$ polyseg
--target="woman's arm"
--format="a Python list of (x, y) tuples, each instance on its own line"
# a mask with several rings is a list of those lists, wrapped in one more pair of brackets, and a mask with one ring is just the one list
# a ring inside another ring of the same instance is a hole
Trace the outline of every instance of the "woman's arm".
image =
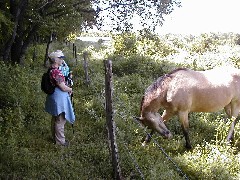
[(60, 89), (65, 92), (70, 92), (71, 93), (72, 92), (72, 88), (71, 88), (64, 84), (66, 83), (62, 82), (59, 84), (57, 84)]

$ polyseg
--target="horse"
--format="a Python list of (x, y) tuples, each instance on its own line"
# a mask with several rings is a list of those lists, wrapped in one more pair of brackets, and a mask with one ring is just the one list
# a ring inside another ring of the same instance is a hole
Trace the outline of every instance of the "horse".
[[(191, 112), (216, 112), (224, 108), (226, 113), (233, 121), (230, 127), (226, 140), (230, 143), (233, 139), (234, 133), (234, 128), (237, 122), (237, 117), (240, 110), (240, 70), (233, 67), (218, 67), (210, 70), (200, 71), (196, 71), (186, 68), (178, 68), (160, 77), (147, 88), (142, 98), (140, 110), (140, 116), (138, 119), (142, 124), (152, 130), (151, 135), (156, 131), (165, 138), (169, 139), (173, 136), (165, 124), (172, 116), (177, 115), (180, 121), (183, 133), (186, 143), (186, 148), (191, 149), (192, 147), (189, 136), (189, 123), (188, 114)], [(161, 109), (160, 108), (164, 109), (162, 116), (157, 112)]]

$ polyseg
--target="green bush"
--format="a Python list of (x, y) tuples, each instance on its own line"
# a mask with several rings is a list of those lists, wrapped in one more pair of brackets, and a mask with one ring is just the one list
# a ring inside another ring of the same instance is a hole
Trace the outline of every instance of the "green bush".
[(123, 76), (127, 75), (136, 74), (140, 75), (143, 78), (154, 78), (156, 79), (161, 76), (168, 72), (174, 67), (176, 67), (176, 64), (175, 66), (171, 63), (164, 60), (165, 59), (154, 60), (150, 58), (138, 55), (134, 55), (129, 57), (124, 58), (120, 58), (115, 56), (113, 56), (109, 59), (112, 59), (113, 65), (112, 70), (113, 68), (113, 74), (117, 76)]

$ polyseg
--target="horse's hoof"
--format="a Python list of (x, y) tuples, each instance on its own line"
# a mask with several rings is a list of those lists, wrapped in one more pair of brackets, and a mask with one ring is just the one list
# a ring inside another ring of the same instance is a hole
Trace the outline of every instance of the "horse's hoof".
[(228, 146), (232, 146), (234, 144), (233, 139), (229, 138), (231, 139), (227, 138), (226, 141), (226, 145)]
[(186, 144), (186, 149), (188, 149), (188, 150), (192, 149), (192, 146), (188, 144), (187, 146)]
[(146, 142), (145, 140), (141, 145), (144, 147), (145, 147), (147, 143)]
[(168, 135), (168, 139), (172, 139), (173, 137), (173, 135), (171, 133)]
[(233, 141), (233, 137), (227, 137), (226, 140), (228, 142), (232, 142)]
[(231, 147), (232, 146), (232, 142), (230, 141), (226, 141), (226, 143), (225, 143), (227, 147)]

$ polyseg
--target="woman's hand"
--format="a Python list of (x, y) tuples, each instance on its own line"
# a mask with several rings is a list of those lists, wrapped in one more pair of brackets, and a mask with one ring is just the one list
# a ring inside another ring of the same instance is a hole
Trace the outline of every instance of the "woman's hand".
[(69, 92), (70, 95), (72, 92), (72, 88), (71, 88), (64, 84), (66, 83), (62, 82), (59, 84), (58, 85), (58, 86), (61, 90), (65, 92)]
[(73, 91), (67, 92), (70, 94), (68, 95), (72, 95)]

